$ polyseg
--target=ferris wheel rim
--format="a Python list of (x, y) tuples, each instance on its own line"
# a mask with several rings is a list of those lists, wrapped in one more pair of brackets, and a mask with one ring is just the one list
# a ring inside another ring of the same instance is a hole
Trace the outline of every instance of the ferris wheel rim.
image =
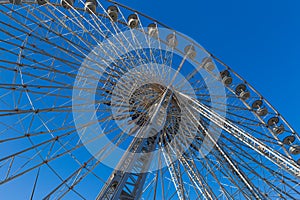
[[(194, 45), (197, 46), (204, 51), (213, 58), (220, 63), (235, 75), (236, 75), (238, 79), (240, 79), (242, 83), (246, 84), (251, 90), (253, 92), (258, 95), (260, 100), (265, 102), (274, 112), (276, 117), (279, 117), (286, 126), (290, 129), (292, 134), (296, 136), (299, 140), (300, 138), (298, 135), (285, 118), (276, 110), (274, 106), (272, 106), (270, 102), (266, 99), (249, 83), (227, 65), (218, 58), (205, 49), (196, 42), (178, 32), (155, 19), (136, 10), (129, 8), (129, 7), (117, 2), (110, 0), (106, 0), (106, 1), (114, 4), (115, 5), (120, 6), (133, 12), (143, 16), (168, 29), (181, 36), (190, 42)], [(28, 0), (30, 1), (25, 1), (22, 3), (27, 4), (25, 3), (33, 4), (37, 4), (37, 2), (36, 1), (32, 1)], [(106, 14), (108, 13), (103, 14), (99, 13), (94, 13), (103, 17), (109, 18), (110, 17)], [(255, 114), (261, 121), (266, 126), (268, 126), (266, 122), (259, 116)], [(49, 5), (50, 3), (54, 6), (62, 6), (61, 4), (57, 3), (53, 3), (47, 1)], [(242, 102), (251, 110), (251, 106), (245, 101)], [(73, 8), (80, 11), (84, 11), (84, 8), (75, 7)], [(1, 4), (10, 4), (9, 0), (8, 2), (1, 2)], [(127, 23), (118, 20), (118, 23), (125, 24)], [(230, 88), (226, 85), (223, 85), (227, 88)], [(234, 95), (238, 95), (237, 94), (233, 92)], [(270, 132), (272, 132), (271, 129)]]

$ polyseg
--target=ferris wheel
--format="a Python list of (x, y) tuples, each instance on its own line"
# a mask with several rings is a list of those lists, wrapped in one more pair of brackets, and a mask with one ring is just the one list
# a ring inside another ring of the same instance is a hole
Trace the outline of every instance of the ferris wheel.
[(189, 37), (140, 12), (113, 1), (85, 0), (2, 0), (0, 4), (0, 174), (0, 196), (4, 199), (118, 199), (126, 200), (149, 199), (300, 199), (300, 136), (268, 101), (245, 80), (224, 63)]

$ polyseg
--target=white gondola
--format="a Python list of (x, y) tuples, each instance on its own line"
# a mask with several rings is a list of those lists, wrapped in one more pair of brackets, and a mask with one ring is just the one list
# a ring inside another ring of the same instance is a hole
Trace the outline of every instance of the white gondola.
[(295, 136), (291, 135), (286, 137), (283, 139), (283, 144), (289, 145), (293, 143), (295, 140)]
[(214, 70), (215, 68), (215, 66), (211, 58), (209, 57), (207, 57), (203, 59), (202, 62), (203, 66), (206, 70), (210, 72)]
[(176, 37), (175, 33), (173, 34), (169, 34), (166, 39), (167, 41), (168, 46), (173, 47), (171, 48), (176, 48), (178, 45), (178, 41)]
[(118, 16), (119, 12), (118, 8), (115, 6), (109, 6), (107, 10), (107, 12), (111, 20), (115, 22), (118, 20)]
[(229, 86), (232, 82), (233, 80), (231, 76), (230, 77), (230, 72), (227, 70), (223, 70), (225, 71), (220, 72), (220, 74), (223, 84), (226, 84), (224, 85)]
[(74, 3), (75, 0), (61, 0), (61, 4), (64, 8), (68, 9), (72, 7), (73, 7)]
[(85, 5), (84, 9), (87, 13), (91, 14), (96, 12), (97, 5), (97, 1), (95, 0), (88, 0), (85, 2)]
[(241, 84), (236, 87), (236, 92), (238, 95), (242, 100), (246, 100), (250, 98), (250, 93), (251, 92), (247, 91), (246, 85), (245, 84)]
[(158, 36), (158, 29), (156, 24), (154, 23), (152, 23), (148, 25), (148, 32), (149, 36), (157, 38)]
[(277, 124), (279, 123), (279, 118), (277, 117), (273, 117), (269, 119), (267, 123), (268, 125), (268, 126), (272, 127), (272, 129), (273, 133), (280, 134), (284, 132), (285, 130), (284, 125), (282, 124), (278, 126)]
[(261, 101), (263, 100), (258, 100), (254, 101), (252, 105), (252, 109), (257, 110), (255, 111), (258, 116), (263, 116), (267, 115), (268, 111), (269, 110), (265, 107), (262, 107), (263, 102)]
[(186, 54), (188, 58), (193, 59), (195, 58), (197, 54), (196, 55), (195, 47), (193, 45), (189, 45), (185, 47), (184, 51)]
[(130, 28), (134, 28), (138, 27), (138, 22), (139, 24), (138, 18), (136, 14), (131, 14), (130, 16), (129, 14), (128, 21), (128, 25)]

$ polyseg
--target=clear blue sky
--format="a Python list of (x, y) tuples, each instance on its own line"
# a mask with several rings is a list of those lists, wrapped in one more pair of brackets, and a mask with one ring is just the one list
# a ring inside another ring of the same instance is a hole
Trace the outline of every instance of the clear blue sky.
[(203, 46), (222, 60), (251, 84), (282, 114), (297, 132), (300, 132), (300, 88), (300, 0), (254, 0), (250, 1), (232, 0), (187, 0), (183, 1), (175, 0), (116, 0), (119, 2), (142, 12), (173, 28), (186, 34), (197, 41)]

